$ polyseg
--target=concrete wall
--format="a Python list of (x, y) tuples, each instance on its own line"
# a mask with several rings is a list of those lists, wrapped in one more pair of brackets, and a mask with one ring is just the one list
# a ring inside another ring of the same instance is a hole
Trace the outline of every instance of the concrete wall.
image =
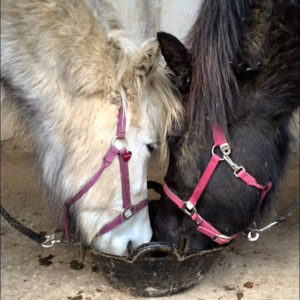
[(5, 101), (7, 100), (5, 92), (1, 83), (1, 141), (3, 141), (11, 138), (17, 135), (17, 133), (20, 129), (20, 125), (18, 121), (17, 120), (17, 116), (15, 108), (9, 101)]
[[(203, 0), (118, 0), (111, 1), (119, 13), (121, 19), (130, 36), (141, 43), (146, 39), (154, 37), (158, 31), (165, 31), (171, 33), (180, 39), (183, 40), (193, 23)], [(18, 129), (15, 123), (15, 116), (2, 100), (3, 95), (1, 90), (1, 105), (2, 109), (1, 118), (1, 141), (13, 137), (16, 133)], [(297, 139), (295, 144), (299, 146), (299, 110), (295, 115), (293, 122), (292, 130)]]
[(157, 31), (165, 31), (176, 35), (178, 38), (183, 39), (191, 26), (203, 0), (190, 0), (186, 1), (178, 0), (114, 0), (115, 6), (119, 12), (125, 26), (131, 35), (141, 41), (155, 36)]
[[(192, 24), (202, 0), (190, 0), (186, 1), (178, 0), (113, 0), (112, 2), (119, 13), (125, 27), (128, 31), (130, 36), (141, 43), (146, 39), (154, 37), (157, 31), (165, 31), (175, 35), (182, 40)], [(20, 127), (16, 121), (15, 115), (5, 101), (2, 101), (4, 96), (2, 88), (1, 91), (1, 141), (11, 138), (18, 134)]]

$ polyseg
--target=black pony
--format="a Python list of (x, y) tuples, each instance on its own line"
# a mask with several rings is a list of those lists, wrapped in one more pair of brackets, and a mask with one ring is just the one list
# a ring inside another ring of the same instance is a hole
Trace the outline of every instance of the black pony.
[[(299, 105), (299, 64), (300, 0), (204, 0), (199, 15), (187, 38), (187, 49), (174, 37), (165, 33), (158, 33), (163, 55), (175, 75), (174, 80), (181, 92), (187, 92), (184, 96), (184, 103), (186, 114), (186, 123), (183, 128), (175, 130), (174, 136), (170, 137), (170, 164), (165, 180), (170, 189), (185, 201), (189, 199), (210, 159), (213, 142), (211, 127), (212, 122), (220, 124), (232, 149), (231, 159), (243, 167), (263, 185), (270, 181), (274, 184), (272, 189), (263, 202), (261, 212), (267, 207), (279, 177), (282, 173), (290, 140), (288, 125), (292, 113)], [(196, 207), (201, 216), (221, 232), (229, 236), (238, 232), (246, 230), (251, 222), (260, 198), (260, 191), (247, 185), (234, 176), (232, 169), (225, 163), (220, 163), (216, 170)], [(154, 218), (155, 239), (177, 244), (184, 239), (189, 240), (191, 250), (207, 249), (216, 245), (210, 238), (196, 231), (196, 224), (170, 201), (164, 194)]]

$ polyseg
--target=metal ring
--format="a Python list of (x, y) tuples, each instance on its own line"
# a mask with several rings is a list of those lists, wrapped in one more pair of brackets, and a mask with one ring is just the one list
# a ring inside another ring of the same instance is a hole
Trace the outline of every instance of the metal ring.
[(193, 206), (189, 207), (188, 208), (188, 204), (191, 202), (188, 201), (186, 202), (185, 202), (183, 207), (182, 209), (185, 214), (189, 216), (191, 216), (195, 213), (197, 213), (197, 211), (196, 207)]
[(44, 248), (49, 248), (53, 247), (56, 243), (60, 243), (62, 242), (61, 240), (57, 240), (55, 239), (55, 235), (53, 234), (49, 234), (51, 235), (46, 235), (45, 238), (46, 240), (40, 245)]
[[(121, 138), (117, 136), (115, 136), (112, 140), (112, 141), (111, 145), (119, 150), (121, 150), (123, 148), (127, 148), (128, 144), (127, 140), (124, 136), (124, 138)], [(122, 145), (122, 147), (117, 147), (116, 144), (117, 141), (120, 141)]]
[(260, 235), (258, 231), (249, 231), (248, 236), (247, 234), (247, 239), (250, 241), (254, 241), (258, 240), (258, 239)]
[(217, 155), (219, 157), (220, 161), (222, 161), (226, 158), (222, 157), (221, 157), (214, 152), (214, 151), (217, 146), (215, 145), (213, 145), (212, 150), (212, 155)]
[(130, 218), (134, 215), (134, 207), (132, 206), (129, 207), (124, 209), (122, 213), (123, 218), (126, 220)]
[(228, 241), (228, 242), (231, 241), (231, 238), (226, 235), (221, 234), (217, 234), (211, 239), (214, 241), (218, 238), (224, 239)]

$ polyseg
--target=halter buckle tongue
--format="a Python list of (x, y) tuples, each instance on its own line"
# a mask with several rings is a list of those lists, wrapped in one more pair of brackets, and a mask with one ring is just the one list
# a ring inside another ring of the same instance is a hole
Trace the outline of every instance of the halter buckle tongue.
[(245, 171), (245, 168), (244, 167), (239, 165), (232, 161), (232, 159), (228, 156), (224, 155), (223, 157), (224, 159), (232, 169), (234, 171), (234, 175), (237, 177), (238, 177), (238, 173), (243, 170)]
[(189, 216), (191, 216), (195, 213), (197, 213), (196, 207), (189, 201), (186, 201), (184, 204), (183, 209), (182, 207), (183, 212)]

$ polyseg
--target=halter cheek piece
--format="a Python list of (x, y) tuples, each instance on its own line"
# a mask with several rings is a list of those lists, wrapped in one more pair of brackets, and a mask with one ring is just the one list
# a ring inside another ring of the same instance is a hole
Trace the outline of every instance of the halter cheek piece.
[[(232, 168), (234, 175), (248, 185), (261, 190), (261, 195), (254, 215), (254, 219), (257, 214), (265, 197), (272, 186), (272, 182), (268, 182), (266, 186), (258, 184), (255, 178), (248, 173), (246, 171), (244, 167), (234, 163), (230, 157), (231, 149), (224, 135), (220, 126), (214, 126), (212, 129), (214, 141), (214, 145), (212, 149), (212, 156), (192, 195), (188, 201), (183, 201), (171, 191), (165, 182), (163, 184), (163, 188), (165, 193), (169, 198), (171, 200), (198, 225), (197, 230), (207, 236), (220, 245), (228, 243), (238, 235), (237, 233), (231, 236), (224, 235), (208, 222), (201, 217), (196, 208), (197, 203), (209, 182), (220, 161), (225, 161)], [(259, 230), (251, 230), (248, 235), (248, 239), (252, 241), (257, 240), (259, 236)], [(216, 147), (219, 147), (223, 155), (223, 158), (214, 153)], [(255, 226), (255, 219), (253, 223)]]
[[(86, 193), (98, 180), (106, 168), (112, 163), (117, 155), (119, 158), (122, 190), (123, 206), (123, 212), (103, 226), (96, 235), (96, 237), (105, 234), (136, 214), (141, 210), (148, 205), (148, 199), (141, 200), (138, 204), (135, 205), (131, 204), (130, 195), (130, 186), (129, 179), (128, 162), (131, 157), (132, 153), (127, 150), (126, 133), (126, 116), (122, 105), (119, 110), (116, 136), (112, 139), (112, 145), (104, 157), (101, 167), (87, 184), (73, 197), (64, 204), (63, 216), (62, 217), (64, 229), (64, 236), (67, 241), (71, 241), (70, 234), (70, 222), (69, 211), (70, 207)], [(118, 144), (122, 145), (120, 148)]]

